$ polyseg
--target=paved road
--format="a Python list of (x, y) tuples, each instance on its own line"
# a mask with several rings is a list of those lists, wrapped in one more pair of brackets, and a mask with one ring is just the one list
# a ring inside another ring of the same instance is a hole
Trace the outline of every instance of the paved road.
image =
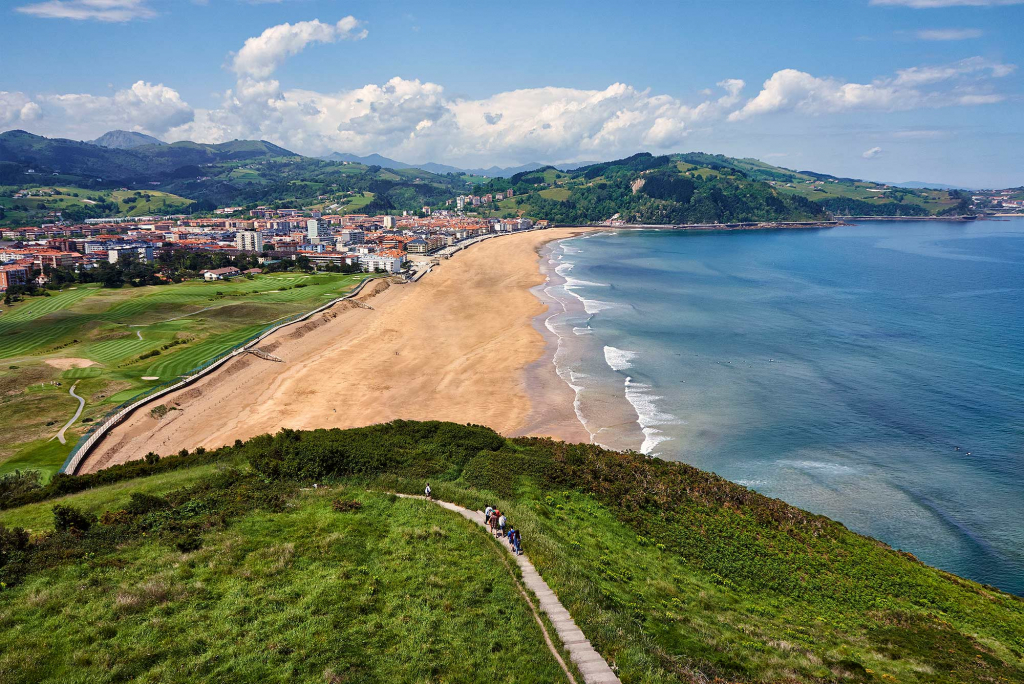
[(84, 409), (85, 403), (85, 399), (75, 393), (75, 387), (78, 381), (76, 381), (69, 389), (70, 395), (79, 400), (79, 406), (73, 417), (63, 426), (57, 434), (57, 438), (61, 444), (66, 444), (65, 432), (79, 417)]
[[(574, 622), (571, 616), (525, 555), (513, 555), (508, 543), (501, 544), (510, 553), (520, 566), (524, 583), (536, 596), (542, 609), (550, 619), (562, 643), (569, 652), (572, 660), (577, 666), (587, 684), (619, 684), (620, 680)], [(433, 503), (456, 512), (486, 528), (483, 511), (472, 511), (452, 503), (431, 499)], [(425, 497), (402, 494), (397, 495), (402, 497), (426, 500)], [(556, 657), (562, 662), (557, 653), (553, 650)]]

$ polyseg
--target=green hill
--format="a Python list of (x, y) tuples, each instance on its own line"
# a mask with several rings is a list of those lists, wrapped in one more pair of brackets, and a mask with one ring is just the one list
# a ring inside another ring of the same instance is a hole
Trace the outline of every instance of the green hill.
[(970, 212), (969, 197), (957, 191), (894, 188), (869, 182), (777, 167), (752, 159), (738, 159), (702, 153), (689, 153), (658, 156), (642, 153), (627, 158), (563, 171), (549, 167), (517, 174), (508, 179), (494, 179), (474, 187), (473, 194), (497, 193), (513, 189), (514, 197), (497, 203), (491, 214), (499, 216), (521, 215), (564, 223), (582, 223), (617, 219), (630, 223), (678, 224), (823, 220), (835, 215), (919, 216)]
[[(1015, 682), (1024, 679), (1024, 600), (937, 570), (845, 527), (683, 464), (538, 439), (505, 439), (484, 427), (399, 421), (355, 430), (284, 431), (227, 447), (115, 467), (94, 475), (54, 478), (44, 489), (10, 476), (0, 489), (0, 620), (0, 670), (9, 682), (142, 680), (146, 681), (453, 682), (563, 682), (492, 540), (474, 524), (428, 503), (390, 497), (388, 491), (419, 492), (428, 479), (437, 497), (475, 508), (495, 502), (522, 533), (526, 553), (589, 639), (625, 682)], [(170, 483), (195, 467), (202, 475)], [(59, 503), (62, 507), (48, 520), (44, 507)], [(18, 524), (32, 529), (33, 537), (10, 529)]]
[(181, 167), (273, 157), (295, 157), (294, 153), (264, 141), (235, 141), (218, 144), (204, 144), (189, 142), (146, 144), (120, 149), (64, 139), (51, 139), (16, 130), (0, 133), (0, 161), (17, 165), (22, 173), (30, 168), (37, 173), (56, 173), (94, 179), (128, 181), (156, 179)]

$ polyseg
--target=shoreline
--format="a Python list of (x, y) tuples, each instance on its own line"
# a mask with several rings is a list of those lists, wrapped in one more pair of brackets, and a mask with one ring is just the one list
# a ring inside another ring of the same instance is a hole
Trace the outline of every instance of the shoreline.
[[(572, 441), (588, 441), (565, 399), (567, 388), (551, 383), (545, 396), (529, 394), (525, 370), (543, 356), (547, 342), (532, 324), (544, 307), (530, 289), (545, 282), (537, 267), (538, 251), (546, 243), (587, 231), (578, 227), (525, 232), (485, 241), (435, 266), (430, 276), (417, 283), (369, 288), (346, 308), (326, 311), (297, 329), (285, 329), (266, 338), (260, 347), (286, 363), (269, 362), (250, 354), (240, 355), (191, 385), (145, 405), (112, 430), (78, 468), (84, 473), (143, 457), (150, 450), (162, 455), (202, 446), (209, 449), (284, 428), (301, 429), (358, 427), (398, 419), (468, 422), (486, 425), (506, 435), (530, 434)], [(531, 421), (535, 405), (545, 410), (545, 420)], [(151, 412), (159, 403), (171, 409), (159, 418)]]
[[(566, 274), (572, 270), (571, 262), (561, 260), (566, 254), (562, 244), (578, 234), (547, 242), (538, 252), (538, 271), (546, 276), (544, 282), (530, 290), (546, 309), (534, 318), (533, 327), (546, 340), (544, 354), (524, 371), (532, 405), (530, 421), (521, 434), (526, 434), (533, 428), (543, 425), (550, 436), (567, 441), (592, 443), (614, 451), (642, 450), (649, 445), (649, 435), (640, 412), (631, 399), (629, 377), (625, 382), (606, 364), (607, 349), (586, 343), (591, 338), (587, 333), (592, 315), (587, 302), (573, 291), (575, 280), (559, 270), (567, 267)], [(561, 416), (561, 425), (553, 424), (549, 417), (553, 414)], [(568, 421), (573, 423), (568, 432), (556, 430)], [(590, 233), (615, 232), (614, 228), (604, 228)]]

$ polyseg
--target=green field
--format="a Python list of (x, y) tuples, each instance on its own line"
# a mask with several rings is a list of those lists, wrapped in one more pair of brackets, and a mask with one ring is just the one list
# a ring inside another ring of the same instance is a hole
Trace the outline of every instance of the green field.
[(570, 198), (570, 190), (566, 188), (549, 188), (539, 192), (540, 196), (549, 199), (560, 201), (564, 201)]
[[(438, 498), (476, 509), (495, 503), (522, 534), (527, 555), (592, 644), (626, 683), (951, 684), (1024, 682), (1024, 600), (926, 566), (917, 559), (833, 522), (679, 463), (536, 439), (506, 439), (480, 426), (399, 421), (361, 429), (279, 433), (206, 453), (168, 458), (151, 465), (127, 465), (74, 480), (95, 488), (46, 501), (46, 488), (29, 504), (11, 507), (0, 492), (0, 523), (31, 527), (36, 538), (0, 564), (0, 670), (6, 682), (210, 681), (383, 682), (564, 682), (515, 583), (517, 573), (485, 531), (462, 517), (427, 502), (395, 498), (387, 492), (419, 492), (428, 480)], [(92, 514), (110, 511), (85, 531), (54, 530), (45, 513), (59, 502)]]
[(374, 193), (368, 191), (347, 199), (343, 207), (341, 207), (340, 212), (344, 214), (351, 213), (356, 213), (372, 202), (374, 198)]
[(65, 186), (45, 186), (28, 188), (33, 192), (43, 191), (54, 194), (14, 198), (14, 192), (27, 186), (0, 188), (0, 204), (5, 210), (5, 217), (0, 225), (17, 226), (39, 223), (50, 211), (61, 211), (77, 207), (86, 207), (102, 202), (112, 202), (117, 206), (104, 214), (114, 216), (143, 216), (172, 214), (188, 206), (193, 201), (176, 195), (148, 189), (134, 190), (96, 190)]
[[(311, 309), (351, 289), (364, 275), (277, 273), (210, 283), (202, 281), (138, 288), (104, 289), (95, 284), (81, 285), (44, 297), (31, 297), (0, 312), (0, 429), (6, 438), (0, 444), (0, 474), (16, 468), (36, 467), (50, 473), (61, 464), (84, 429), (118, 405), (150, 387), (170, 382), (247, 340), (277, 320)], [(50, 440), (78, 406), (67, 390), (77, 381), (77, 391), (87, 402), (81, 418), (67, 433), (68, 445)]]

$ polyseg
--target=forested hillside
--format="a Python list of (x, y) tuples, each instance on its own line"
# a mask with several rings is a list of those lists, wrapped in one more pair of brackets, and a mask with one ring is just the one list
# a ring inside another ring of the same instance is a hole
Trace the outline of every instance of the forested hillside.
[(643, 153), (624, 159), (587, 166), (568, 172), (548, 167), (477, 185), (473, 194), (493, 194), (513, 189), (514, 197), (497, 203), (492, 211), (499, 216), (521, 215), (564, 223), (580, 223), (606, 220), (614, 216), (625, 222), (665, 224), (754, 222), (822, 220), (837, 215), (923, 216), (933, 214), (969, 214), (969, 197), (957, 191), (917, 190), (887, 187), (868, 182), (776, 167), (755, 160), (696, 153), (655, 156)]
[[(563, 171), (550, 166), (518, 173), (508, 178), (486, 178), (458, 172), (438, 173), (416, 168), (391, 168), (354, 161), (344, 154), (325, 160), (300, 156), (266, 141), (234, 141), (218, 144), (185, 142), (144, 144), (143, 138), (130, 137), (132, 147), (123, 149), (61, 139), (50, 139), (19, 131), (0, 133), (0, 225), (15, 225), (54, 219), (53, 210), (67, 210), (69, 220), (133, 213), (109, 204), (66, 200), (57, 206), (32, 200), (8, 202), (18, 190), (47, 188), (46, 182), (79, 193), (125, 189), (167, 195), (157, 206), (203, 212), (226, 206), (265, 205), (323, 210), (336, 213), (378, 213), (455, 207), (446, 204), (460, 194), (486, 195), (513, 190), (515, 197), (471, 209), (488, 218), (523, 216), (571, 225), (616, 219), (628, 223), (664, 224), (811, 221), (858, 215), (897, 216), (954, 215), (970, 213), (970, 197), (960, 191), (896, 188), (858, 180), (772, 166), (759, 161), (699, 153), (656, 156), (646, 153)], [(123, 146), (125, 135), (111, 133), (108, 138)]]

